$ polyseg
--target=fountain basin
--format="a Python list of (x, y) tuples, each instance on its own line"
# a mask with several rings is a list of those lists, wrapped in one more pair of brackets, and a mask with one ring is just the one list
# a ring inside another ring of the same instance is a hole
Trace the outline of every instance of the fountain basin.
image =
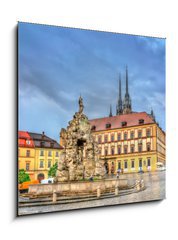
[(117, 187), (121, 189), (126, 188), (128, 187), (128, 183), (127, 179), (103, 179), (105, 180), (89, 181), (77, 181), (65, 182), (46, 184), (40, 184), (30, 185), (29, 188), (29, 195), (37, 196), (44, 195), (49, 195), (54, 193), (52, 192), (56, 192), (57, 194), (64, 195), (70, 195), (77, 194), (88, 193), (88, 194), (96, 192), (98, 188), (100, 189), (101, 193), (108, 192), (106, 191), (111, 191)]

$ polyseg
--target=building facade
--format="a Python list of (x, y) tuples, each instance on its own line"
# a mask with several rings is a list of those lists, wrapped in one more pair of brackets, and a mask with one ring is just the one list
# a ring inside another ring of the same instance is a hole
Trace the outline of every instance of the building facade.
[(62, 149), (62, 147), (54, 140), (45, 135), (43, 131), (43, 134), (20, 131), (19, 132), (19, 136), (18, 143), (19, 141), (18, 151), (19, 169), (24, 169), (29, 175), (31, 180), (37, 179), (40, 180), (47, 178), (48, 178), (48, 172), (51, 166), (53, 166), (59, 159), (60, 153)]
[(31, 180), (34, 180), (35, 178), (35, 171), (34, 173), (35, 165), (34, 167), (35, 161), (35, 149), (33, 140), (29, 134), (28, 132), (23, 131), (19, 131), (18, 134), (18, 168), (20, 169), (24, 169), (29, 175)]
[(92, 127), (92, 131), (96, 142), (98, 142), (100, 151), (100, 156), (105, 162), (106, 169), (109, 174), (114, 173), (119, 169), (124, 173), (130, 173), (142, 171), (156, 171), (158, 163), (163, 163), (165, 166), (165, 150), (166, 152), (165, 143), (165, 132), (160, 128), (155, 119), (153, 111), (152, 109), (151, 114), (144, 112), (133, 112), (132, 109), (131, 99), (129, 94), (128, 81), (128, 70), (126, 67), (126, 91), (123, 101), (121, 94), (121, 78), (119, 78), (119, 94), (118, 101), (116, 107), (116, 116), (112, 115), (111, 108), (110, 106), (110, 110), (109, 117), (95, 119), (89, 120)]

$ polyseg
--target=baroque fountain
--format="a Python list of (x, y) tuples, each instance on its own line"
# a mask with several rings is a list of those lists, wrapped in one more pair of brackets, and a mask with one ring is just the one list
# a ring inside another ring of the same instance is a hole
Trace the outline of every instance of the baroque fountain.
[(79, 111), (75, 113), (75, 114), (66, 129), (62, 129), (60, 135), (61, 141), (63, 144), (64, 149), (62, 155), (61, 153), (61, 158), (58, 165), (57, 175), (55, 181), (57, 182), (74, 181), (87, 179), (91, 177), (95, 177), (98, 179), (103, 179), (105, 175), (105, 169), (103, 161), (99, 157), (98, 146), (93, 137), (91, 133), (91, 126), (87, 117), (83, 112), (84, 107), (83, 104), (83, 100), (81, 96), (79, 99)]
[(58, 163), (58, 167), (54, 181), (54, 183), (46, 184), (38, 184), (29, 186), (29, 196), (39, 196), (52, 195), (55, 199), (59, 196), (72, 196), (84, 194), (95, 194), (96, 192), (98, 198), (103, 193), (115, 191), (115, 194), (118, 195), (118, 190), (124, 188), (128, 188), (127, 179), (105, 178), (106, 172), (103, 160), (99, 157), (98, 145), (95, 141), (92, 135), (91, 130), (91, 126), (89, 122), (88, 118), (83, 112), (84, 108), (83, 101), (82, 97), (80, 95), (79, 102), (79, 110), (74, 115), (72, 120), (68, 124), (66, 129), (61, 129), (60, 136), (63, 147), (63, 150)]

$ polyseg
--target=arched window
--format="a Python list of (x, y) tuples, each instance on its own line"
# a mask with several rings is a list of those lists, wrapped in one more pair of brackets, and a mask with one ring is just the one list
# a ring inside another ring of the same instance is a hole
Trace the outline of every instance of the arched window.
[(127, 152), (128, 148), (127, 146), (124, 146), (124, 154), (127, 154), (128, 150)]
[(102, 139), (101, 135), (99, 136), (98, 137), (98, 143), (101, 143)]
[(105, 143), (109, 142), (108, 141), (108, 135), (105, 135), (104, 138)]
[(142, 130), (139, 130), (138, 133), (138, 138), (141, 138), (142, 136)]
[(125, 132), (124, 135), (124, 140), (127, 140), (127, 132)]
[(111, 154), (114, 155), (115, 153), (114, 148), (111, 148)]
[(114, 139), (114, 134), (112, 134), (111, 136), (111, 140), (113, 143)]
[(146, 136), (149, 137), (151, 136), (151, 132), (150, 129), (147, 129), (146, 132)]
[(121, 146), (118, 146), (118, 154), (121, 154)]
[(122, 140), (121, 139), (121, 133), (118, 133), (118, 141)]
[(151, 151), (151, 144), (149, 143), (147, 143), (147, 151)]

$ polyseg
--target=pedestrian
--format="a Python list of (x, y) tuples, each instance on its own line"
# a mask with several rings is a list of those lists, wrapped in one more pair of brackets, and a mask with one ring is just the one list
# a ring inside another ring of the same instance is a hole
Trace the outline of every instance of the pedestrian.
[(116, 177), (119, 179), (120, 168), (119, 170), (118, 168)]

